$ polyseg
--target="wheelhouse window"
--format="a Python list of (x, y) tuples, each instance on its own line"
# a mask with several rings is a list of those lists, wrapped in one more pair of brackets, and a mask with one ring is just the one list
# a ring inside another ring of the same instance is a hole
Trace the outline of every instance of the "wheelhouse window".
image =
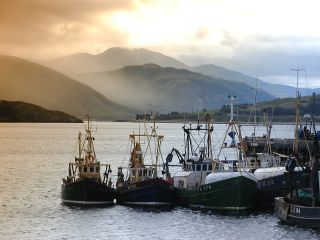
[(90, 167), (90, 172), (93, 173), (94, 171), (94, 167)]
[(196, 166), (196, 170), (199, 171), (201, 171), (201, 164), (197, 164)]
[(87, 167), (84, 167), (83, 170), (83, 172), (87, 172)]
[(202, 166), (202, 170), (205, 171), (207, 170), (207, 164), (203, 164)]

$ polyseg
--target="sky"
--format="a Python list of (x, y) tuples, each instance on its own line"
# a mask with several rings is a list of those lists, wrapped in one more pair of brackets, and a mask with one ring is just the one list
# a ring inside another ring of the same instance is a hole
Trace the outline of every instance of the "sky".
[(306, 69), (301, 72), (301, 87), (320, 87), (320, 33), (318, 24), (320, 23), (320, 1), (315, 0), (162, 0), (15, 0), (0, 0), (0, 54), (15, 55), (23, 58), (43, 60), (83, 52), (98, 54), (111, 47), (144, 48), (160, 52), (180, 60), (189, 65), (194, 66), (202, 64), (214, 64), (251, 75), (256, 76), (265, 81), (292, 85), (296, 84), (295, 72), (290, 69), (297, 68)]

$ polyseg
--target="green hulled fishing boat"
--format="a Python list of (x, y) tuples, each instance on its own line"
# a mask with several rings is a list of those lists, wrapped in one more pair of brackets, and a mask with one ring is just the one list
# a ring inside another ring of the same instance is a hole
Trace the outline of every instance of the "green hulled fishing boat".
[[(227, 130), (225, 135), (217, 157), (213, 158), (211, 135), (213, 128), (209, 114), (207, 117), (207, 123), (204, 129), (198, 124), (196, 128), (191, 127), (193, 126), (183, 128), (186, 135), (185, 154), (176, 153), (182, 165), (182, 170), (173, 176), (174, 182), (176, 202), (179, 205), (197, 208), (233, 213), (242, 213), (254, 208), (257, 186), (257, 181), (254, 175), (249, 172), (248, 166), (241, 143), (241, 133), (239, 128), (233, 119), (233, 102), (235, 98), (230, 98), (231, 106), (231, 119), (227, 126)], [(193, 144), (191, 140), (197, 139), (194, 136), (190, 137), (194, 131), (197, 136), (204, 136), (197, 142)], [(225, 143), (227, 134), (231, 137), (231, 144)], [(222, 154), (223, 149), (226, 149), (228, 153), (224, 155), (223, 160), (219, 159)], [(232, 152), (236, 152), (235, 157), (232, 157)], [(170, 154), (178, 151), (174, 149)], [(234, 138), (238, 135), (239, 141)], [(199, 153), (195, 152), (199, 149)]]

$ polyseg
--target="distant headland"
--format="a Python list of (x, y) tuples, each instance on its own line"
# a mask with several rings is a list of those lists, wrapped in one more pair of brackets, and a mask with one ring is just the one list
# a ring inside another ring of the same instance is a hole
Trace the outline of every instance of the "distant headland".
[(60, 111), (56, 111), (48, 110), (39, 106), (32, 104), (20, 101), (10, 101), (0, 100), (0, 122), (27, 122), (60, 123), (82, 123), (82, 120), (70, 115)]

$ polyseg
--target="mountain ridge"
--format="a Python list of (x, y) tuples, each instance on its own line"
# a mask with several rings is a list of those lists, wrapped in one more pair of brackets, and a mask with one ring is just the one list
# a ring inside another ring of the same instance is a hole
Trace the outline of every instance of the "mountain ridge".
[[(152, 51), (144, 48), (133, 49), (127, 48), (114, 47), (105, 50), (104, 52), (95, 55), (82, 53), (79, 55), (76, 54), (52, 60), (45, 63), (49, 66), (65, 73), (77, 79), (77, 74), (108, 71), (120, 69), (126, 66), (145, 65), (143, 64), (153, 63), (165, 67), (171, 67), (179, 69), (186, 69), (190, 71), (201, 73), (210, 77), (217, 78), (239, 82), (244, 82), (248, 84), (253, 88), (263, 89), (271, 94), (276, 98), (281, 97), (294, 97), (296, 91), (295, 87), (278, 84), (272, 84), (240, 72), (227, 69), (223, 67), (212, 64), (205, 64), (193, 67), (189, 66), (174, 58), (163, 54), (159, 52)], [(308, 93), (308, 89), (300, 89), (300, 92), (304, 95)], [(320, 93), (320, 89), (313, 89), (313, 91)], [(256, 84), (256, 79), (257, 79), (257, 87)]]
[[(250, 87), (244, 83), (235, 82), (213, 78), (200, 73), (192, 72), (186, 69), (177, 69), (170, 67), (164, 67), (154, 64), (144, 64), (146, 65), (127, 66), (117, 70), (82, 74), (78, 79), (84, 82), (104, 95), (106, 95), (115, 102), (142, 110), (156, 110), (160, 112), (179, 111), (186, 110), (190, 111), (194, 108), (200, 109), (205, 108), (209, 109), (219, 107), (224, 104), (228, 95), (237, 95), (241, 102), (246, 101), (252, 102), (253, 96), (250, 99)], [(269, 93), (262, 92), (259, 97), (262, 101), (273, 98)], [(123, 93), (119, 99), (119, 92)]]
[(172, 66), (178, 68), (184, 68), (187, 66), (185, 64), (173, 58), (158, 52), (148, 50), (143, 48), (131, 49), (124, 48), (118, 47), (114, 47), (105, 50), (105, 51), (96, 55), (92, 54), (80, 53), (80, 55), (74, 54), (68, 56), (56, 58), (44, 63), (48, 66), (56, 69), (60, 71), (66, 72), (70, 74), (77, 73), (97, 72), (115, 70), (121, 68), (125, 66), (134, 65), (140, 65), (144, 64), (151, 63), (157, 64), (163, 66)]

